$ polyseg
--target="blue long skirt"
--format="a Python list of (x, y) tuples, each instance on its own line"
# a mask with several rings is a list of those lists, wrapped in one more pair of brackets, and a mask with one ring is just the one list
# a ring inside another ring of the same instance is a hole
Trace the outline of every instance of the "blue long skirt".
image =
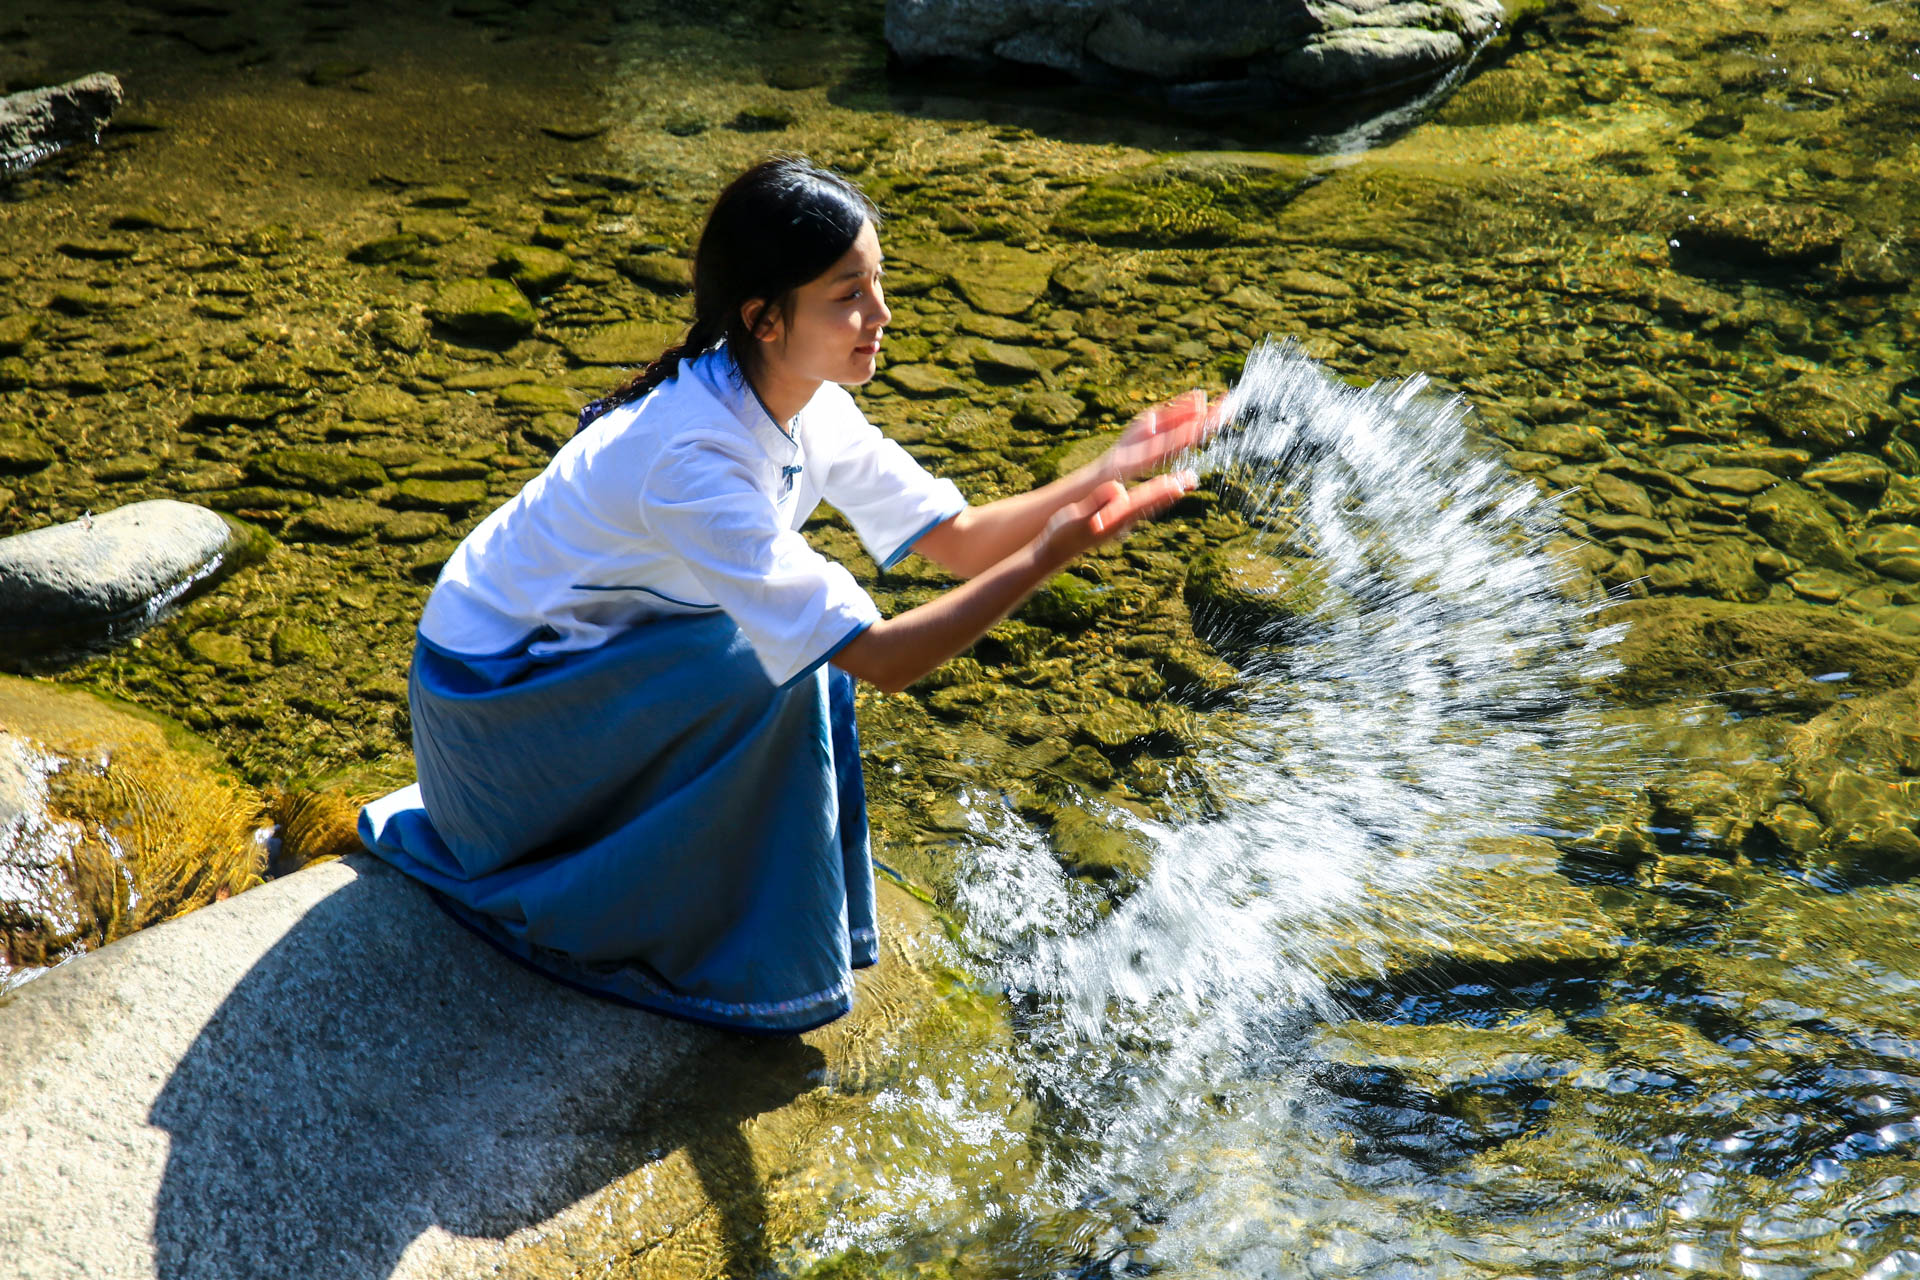
[(591, 651), (536, 657), (523, 644), (499, 655), (457, 655), (418, 641), (409, 687), (418, 783), (365, 806), (359, 828), (367, 848), (430, 888), (457, 919), (503, 950), (562, 982), (663, 1014), (745, 1031), (795, 1032), (833, 1020), (851, 1007), (851, 970), (876, 961), (874, 889), (850, 677), (824, 666), (778, 689), (769, 682), (742, 633), (724, 614), (652, 620)]

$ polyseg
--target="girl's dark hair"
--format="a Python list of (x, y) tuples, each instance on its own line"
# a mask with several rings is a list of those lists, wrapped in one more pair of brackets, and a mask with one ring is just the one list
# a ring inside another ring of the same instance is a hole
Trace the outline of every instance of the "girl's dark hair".
[(794, 290), (823, 274), (851, 248), (864, 224), (881, 220), (873, 203), (851, 182), (796, 155), (776, 155), (757, 164), (732, 181), (718, 197), (707, 218), (696, 251), (694, 269), (694, 319), (680, 343), (670, 347), (625, 384), (581, 410), (580, 428), (614, 408), (639, 398), (676, 373), (681, 361), (706, 353), (724, 340), (744, 373), (758, 354), (757, 342), (741, 315), (744, 304), (757, 299), (784, 315)]

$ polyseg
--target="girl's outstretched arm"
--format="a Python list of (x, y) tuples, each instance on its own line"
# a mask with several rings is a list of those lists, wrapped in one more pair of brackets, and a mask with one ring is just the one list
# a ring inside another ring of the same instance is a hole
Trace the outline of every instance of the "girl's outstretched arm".
[(1162, 512), (1196, 483), (1190, 472), (1159, 475), (1129, 490), (1119, 480), (1102, 480), (1078, 501), (1055, 509), (1028, 540), (942, 597), (872, 625), (831, 658), (833, 665), (888, 692), (897, 692), (972, 645), (1037, 588), (1082, 553), (1120, 537), (1137, 522)]
[(1142, 412), (1124, 431), (1119, 441), (1101, 458), (1049, 484), (1023, 494), (972, 507), (922, 535), (912, 549), (960, 578), (972, 578), (1000, 564), (1039, 535), (1056, 513), (1080, 503), (1109, 482), (1129, 483), (1155, 472), (1180, 453), (1203, 442), (1216, 426), (1204, 393), (1196, 390)]

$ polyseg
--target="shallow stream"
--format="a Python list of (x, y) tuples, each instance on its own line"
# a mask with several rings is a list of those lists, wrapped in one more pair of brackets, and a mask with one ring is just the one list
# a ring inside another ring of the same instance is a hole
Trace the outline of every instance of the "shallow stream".
[[(712, 20), (645, 3), (12, 3), (0, 19), (0, 88), (116, 71), (129, 103), (100, 146), (51, 159), (0, 191), (0, 534), (160, 495), (213, 505), (267, 528), (276, 549), (131, 644), (56, 672), (188, 722), (254, 783), (377, 787), (409, 777), (403, 679), (417, 608), (452, 542), (542, 465), (582, 404), (671, 334), (697, 220), (721, 179), (771, 148), (800, 149), (857, 177), (884, 207), (894, 321), (867, 413), (977, 500), (1022, 490), (1077, 463), (1144, 403), (1191, 385), (1229, 386), (1266, 334), (1300, 347), (1268, 367), (1174, 516), (1078, 567), (936, 677), (861, 705), (877, 854), (948, 913), (957, 964), (1011, 1027), (993, 1058), (899, 1044), (870, 1120), (828, 1170), (840, 1207), (831, 1226), (778, 1244), (792, 1274), (1608, 1277), (1920, 1276), (1920, 834), (1920, 370), (1915, 369), (1920, 5), (1551, 2), (1516, 19), (1452, 93), (1398, 134), (1231, 132), (1118, 101), (889, 79), (876, 3), (743, 3)], [(918, 561), (880, 575), (830, 515), (808, 530), (895, 612), (944, 586)], [(454, 284), (509, 273), (534, 305), (524, 322), (461, 302)]]

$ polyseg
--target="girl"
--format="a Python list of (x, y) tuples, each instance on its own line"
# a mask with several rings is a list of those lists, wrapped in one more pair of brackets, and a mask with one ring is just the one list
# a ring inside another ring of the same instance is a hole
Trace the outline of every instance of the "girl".
[[(876, 210), (852, 184), (799, 158), (771, 158), (738, 177), (716, 201), (696, 249), (694, 321), (682, 342), (581, 415), (582, 429), (522, 491), (473, 530), (446, 563), (421, 619), (409, 690), (419, 782), (364, 809), (361, 838), (376, 853), (426, 884), (462, 924), (558, 980), (665, 1014), (750, 1031), (805, 1031), (848, 1011), (854, 969), (877, 959), (873, 887), (850, 677), (898, 691), (968, 647), (1068, 562), (1164, 509), (1194, 482), (1184, 472), (1125, 487), (1204, 438), (1209, 414), (1198, 392), (1142, 414), (1100, 461), (1028, 494), (973, 507), (865, 420), (844, 388), (872, 378), (887, 321)], [(798, 530), (822, 499), (842, 511), (882, 568), (914, 551), (967, 581), (936, 600), (885, 620), (848, 571), (812, 550)]]

